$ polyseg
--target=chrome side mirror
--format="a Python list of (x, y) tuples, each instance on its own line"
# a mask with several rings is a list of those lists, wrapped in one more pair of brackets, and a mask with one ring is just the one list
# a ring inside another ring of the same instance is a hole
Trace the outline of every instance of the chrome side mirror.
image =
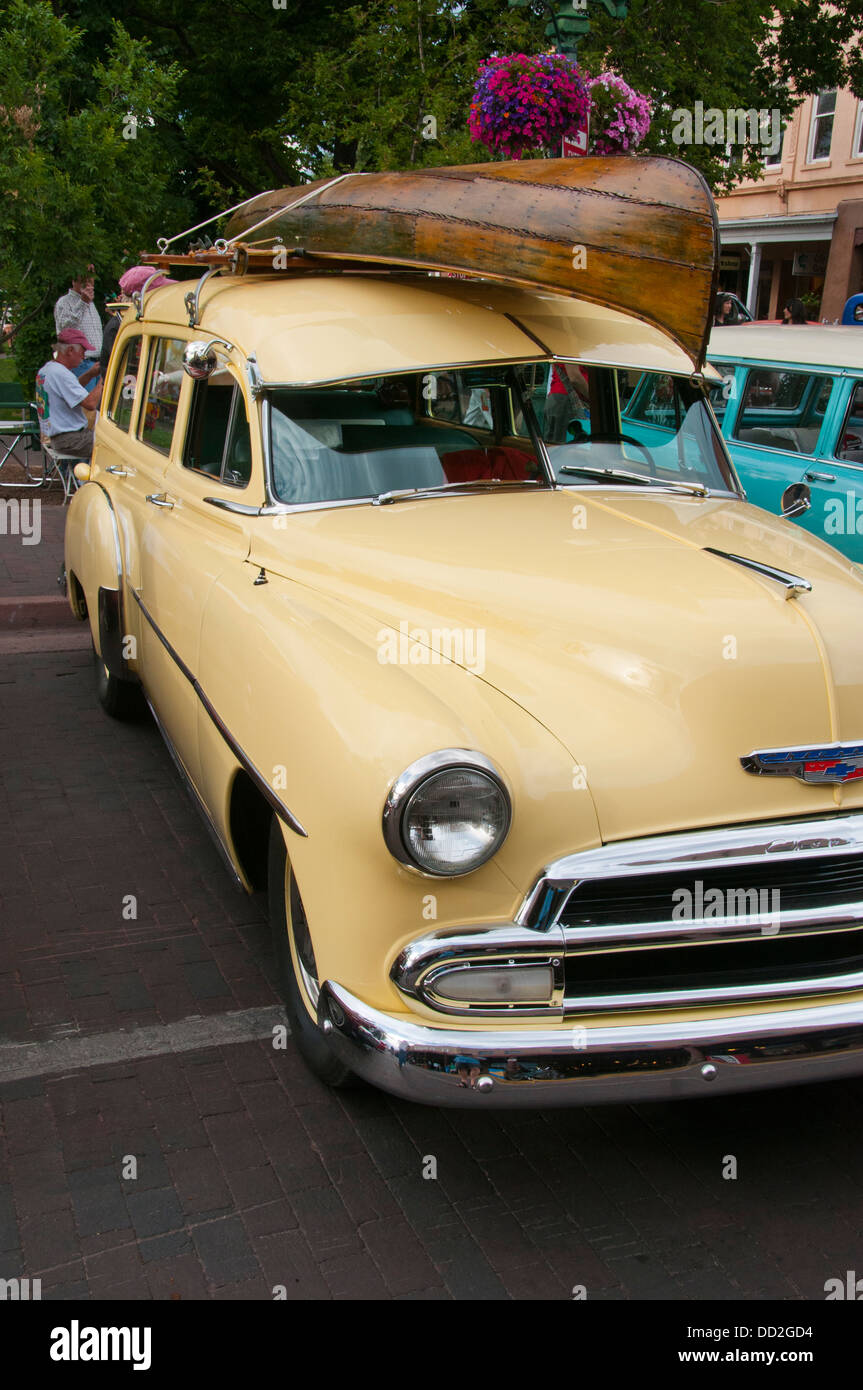
[(781, 503), (781, 516), (786, 517), (795, 517), (801, 515), (811, 508), (811, 489), (804, 483), (793, 483), (788, 486), (782, 494)]
[(208, 379), (217, 366), (217, 356), (213, 343), (201, 340), (194, 340), (187, 344), (183, 353), (183, 367), (186, 373), (196, 380)]

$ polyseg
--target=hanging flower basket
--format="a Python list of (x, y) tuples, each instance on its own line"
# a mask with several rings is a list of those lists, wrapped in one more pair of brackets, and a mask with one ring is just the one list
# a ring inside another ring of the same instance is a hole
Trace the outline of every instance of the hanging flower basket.
[(558, 154), (562, 137), (585, 127), (590, 107), (590, 96), (587, 83), (573, 60), (559, 53), (534, 56), (518, 54), (487, 59), (480, 63), (469, 118), (471, 139), (508, 158), (519, 159), (523, 154), (549, 149)]
[(651, 122), (651, 109), (649, 99), (628, 85), (622, 78), (611, 72), (604, 72), (589, 82), (591, 105), (590, 115), (591, 153), (602, 155), (632, 152), (640, 145), (649, 130)]

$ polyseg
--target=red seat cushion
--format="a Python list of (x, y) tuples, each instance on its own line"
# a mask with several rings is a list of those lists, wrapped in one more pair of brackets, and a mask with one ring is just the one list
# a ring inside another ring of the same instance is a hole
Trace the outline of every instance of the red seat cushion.
[(503, 446), (493, 446), (487, 449), (460, 450), (445, 453), (441, 460), (447, 481), (455, 483), (484, 479), (498, 478), (502, 480), (527, 480), (536, 474), (536, 462), (533, 456), (518, 448)]

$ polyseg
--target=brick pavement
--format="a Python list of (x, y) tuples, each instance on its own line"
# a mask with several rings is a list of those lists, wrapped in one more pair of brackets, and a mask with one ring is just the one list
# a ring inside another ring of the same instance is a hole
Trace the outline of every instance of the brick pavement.
[[(0, 1030), (20, 1058), (45, 1057), (51, 1041), (64, 1040), (63, 1067), (0, 1085), (0, 1277), (41, 1278), (44, 1299), (272, 1299), (274, 1288), (287, 1299), (569, 1299), (580, 1284), (591, 1300), (823, 1298), (824, 1280), (863, 1268), (863, 1215), (858, 1134), (863, 1083), (852, 1082), (692, 1103), (504, 1115), (437, 1111), (398, 1102), (368, 1088), (332, 1094), (307, 1075), (293, 1051), (277, 1051), (263, 1038), (171, 1051), (188, 1018), (209, 1019), (216, 1039), (229, 1018), (253, 1018), (276, 1005), (263, 907), (234, 890), (150, 723), (121, 726), (104, 717), (91, 696), (89, 662), (82, 652), (5, 656), (0, 671)], [(100, 1063), (101, 1040), (136, 1029), (165, 1030), (164, 1052)], [(721, 1178), (726, 1155), (739, 1161), (736, 1181)], [(87, 1065), (74, 1065), (75, 1048), (93, 1048)], [(137, 900), (137, 918), (122, 917), (129, 894)], [(428, 1156), (436, 1158), (437, 1178), (422, 1177)]]

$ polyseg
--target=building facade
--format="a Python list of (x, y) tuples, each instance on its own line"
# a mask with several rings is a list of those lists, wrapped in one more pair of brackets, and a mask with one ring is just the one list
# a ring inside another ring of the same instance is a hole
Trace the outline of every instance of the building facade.
[(806, 99), (785, 128), (780, 149), (766, 157), (764, 180), (747, 180), (716, 201), (721, 230), (720, 286), (742, 297), (756, 318), (778, 319), (783, 305), (791, 296), (803, 299), (810, 317), (832, 322), (839, 319), (848, 296), (863, 290), (863, 103), (847, 90), (831, 90)]

